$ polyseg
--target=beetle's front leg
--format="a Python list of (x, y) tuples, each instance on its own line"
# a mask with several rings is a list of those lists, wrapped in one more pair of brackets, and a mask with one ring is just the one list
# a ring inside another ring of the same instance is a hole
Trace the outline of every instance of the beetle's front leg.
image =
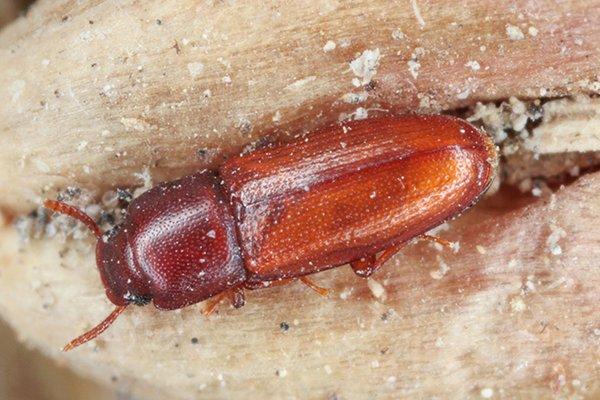
[(237, 286), (226, 290), (207, 300), (207, 305), (202, 311), (202, 315), (208, 316), (212, 314), (216, 309), (219, 304), (223, 299), (227, 297), (230, 301), (233, 307), (237, 309), (245, 305), (245, 297), (244, 292), (242, 286)]

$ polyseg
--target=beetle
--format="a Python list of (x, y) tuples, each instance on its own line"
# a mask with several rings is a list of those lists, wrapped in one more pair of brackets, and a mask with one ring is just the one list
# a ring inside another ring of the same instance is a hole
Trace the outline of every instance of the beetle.
[(322, 294), (327, 292), (312, 283), (307, 275), (348, 263), (359, 277), (368, 277), (405, 244), (465, 210), (477, 201), (491, 183), (498, 157), (494, 145), (488, 136), (464, 120), (444, 115), (406, 115), (378, 117), (329, 126), (282, 144), (263, 147), (229, 159), (216, 171), (204, 170), (177, 180), (159, 184), (129, 203), (123, 223), (103, 233), (93, 219), (78, 209), (60, 201), (47, 200), (43, 203), (48, 209), (71, 216), (84, 223), (97, 236), (96, 261), (107, 297), (117, 307), (104, 321), (66, 345), (63, 350), (69, 350), (98, 336), (131, 304), (145, 305), (152, 301), (158, 309), (173, 310), (212, 298), (211, 310), (222, 297), (229, 296), (236, 308), (244, 304), (243, 289), (255, 289), (300, 280)]

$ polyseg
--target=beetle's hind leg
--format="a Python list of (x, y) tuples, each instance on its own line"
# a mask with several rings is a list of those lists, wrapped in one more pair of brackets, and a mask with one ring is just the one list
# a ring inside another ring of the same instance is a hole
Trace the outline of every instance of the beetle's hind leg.
[(401, 249), (404, 245), (404, 243), (400, 243), (391, 246), (382, 251), (382, 252), (378, 259), (375, 254), (368, 255), (358, 260), (354, 261), (350, 263), (351, 267), (357, 276), (361, 277), (366, 278), (372, 275), (376, 271), (387, 261)]
[[(382, 251), (382, 252), (378, 259), (375, 254), (371, 254), (350, 263), (351, 267), (355, 273), (357, 275), (361, 277), (366, 278), (370, 276), (376, 271), (402, 248), (406, 242), (403, 242), (389, 247)], [(449, 249), (454, 249), (454, 244), (451, 242), (435, 236), (424, 234), (416, 238), (418, 239), (437, 243)]]
[(226, 290), (207, 300), (207, 303), (205, 307), (202, 311), (203, 316), (208, 316), (212, 314), (216, 311), (218, 305), (226, 298), (228, 298), (235, 309), (240, 308), (245, 305), (245, 299), (244, 290), (242, 286), (237, 286)]

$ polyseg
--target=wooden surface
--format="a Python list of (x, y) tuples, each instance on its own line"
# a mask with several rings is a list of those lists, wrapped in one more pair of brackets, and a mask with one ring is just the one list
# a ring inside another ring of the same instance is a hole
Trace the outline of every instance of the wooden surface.
[[(85, 2), (39, 1), (26, 15), (0, 33), (0, 205), (5, 215), (0, 230), (0, 313), (26, 342), (63, 364), (133, 398), (216, 399), (254, 398), (345, 399), (414, 397), (467, 398), (596, 398), (600, 396), (599, 244), (600, 174), (588, 174), (554, 196), (527, 198), (505, 189), (458, 220), (439, 235), (461, 243), (458, 254), (437, 250), (422, 242), (408, 248), (387, 264), (368, 285), (343, 267), (315, 276), (319, 283), (335, 291), (327, 301), (298, 284), (248, 294), (248, 306), (236, 311), (223, 306), (219, 314), (206, 319), (200, 315), (201, 304), (175, 312), (160, 312), (150, 307), (130, 310), (99, 340), (67, 355), (58, 352), (61, 345), (102, 319), (111, 310), (95, 270), (92, 239), (62, 241), (61, 236), (23, 243), (11, 223), (13, 216), (30, 211), (42, 197), (68, 185), (86, 188), (97, 194), (120, 185), (140, 184), (136, 175), (149, 167), (155, 182), (222, 161), (222, 157), (265, 135), (282, 138), (348, 116), (390, 112), (454, 110), (484, 100), (599, 92), (600, 54), (599, 1), (467, 1), (459, 8), (454, 1), (354, 2), (235, 2), (158, 1), (136, 2), (91, 1)], [(355, 62), (378, 59), (374, 69), (362, 68)]]
[(0, 310), (24, 340), (42, 347), (46, 353), (88, 375), (144, 398), (272, 398), (325, 398), (334, 394), (343, 399), (409, 396), (456, 398), (475, 397), (493, 391), (495, 398), (548, 398), (571, 395), (593, 398), (600, 396), (600, 322), (598, 315), (600, 272), (600, 225), (596, 222), (600, 207), (600, 174), (585, 177), (553, 197), (539, 200), (527, 208), (509, 212), (489, 204), (468, 213), (440, 236), (460, 242), (458, 254), (433, 249), (422, 243), (409, 247), (374, 276), (386, 293), (376, 299), (367, 282), (354, 276), (347, 266), (316, 275), (317, 282), (334, 290), (332, 298), (326, 300), (299, 284), (248, 293), (247, 305), (237, 311), (223, 305), (218, 315), (202, 318), (200, 304), (175, 312), (160, 312), (151, 307), (129, 309), (99, 340), (70, 353), (58, 353), (62, 344), (105, 316), (111, 310), (93, 266), (93, 241), (61, 242), (57, 240), (36, 241), (22, 248), (14, 231), (6, 227), (0, 231), (1, 255)]
[[(537, 1), (468, 0), (457, 7), (455, 0), (365, 1), (206, 2), (173, 0), (137, 2), (97, 1), (81, 3), (69, 1), (38, 1), (27, 14), (0, 33), (0, 129), (3, 145), (0, 149), (0, 207), (10, 211), (28, 212), (40, 199), (41, 192), (70, 185), (101, 191), (115, 186), (137, 184), (134, 174), (148, 167), (157, 180), (176, 177), (204, 166), (221, 163), (221, 155), (235, 153), (245, 144), (270, 133), (280, 137), (327, 124), (360, 108), (371, 113), (450, 110), (481, 100), (545, 96), (595, 90), (600, 67), (600, 27), (600, 4), (599, 0)], [(351, 67), (351, 62), (365, 55), (378, 60), (374, 69)], [(367, 100), (350, 105), (352, 94)], [(332, 51), (323, 50), (329, 40), (337, 45)]]

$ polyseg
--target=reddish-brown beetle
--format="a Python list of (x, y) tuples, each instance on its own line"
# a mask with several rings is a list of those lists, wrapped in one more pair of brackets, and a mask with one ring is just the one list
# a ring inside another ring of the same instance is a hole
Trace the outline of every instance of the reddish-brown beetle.
[(117, 307), (102, 323), (68, 344), (66, 351), (101, 334), (129, 304), (143, 305), (153, 301), (157, 308), (170, 310), (187, 306), (218, 295), (229, 294), (236, 308), (244, 304), (243, 289), (255, 289), (299, 278), (311, 287), (306, 275), (349, 263), (360, 277), (369, 276), (404, 244), (463, 211), (475, 202), (490, 184), (497, 157), (494, 145), (487, 136), (463, 120), (446, 116), (408, 116), (362, 120), (326, 128), (282, 145), (262, 148), (227, 160), (217, 172), (203, 171), (178, 180), (161, 184), (143, 194), (128, 206), (125, 222), (104, 234), (91, 218), (72, 206), (47, 199), (45, 207), (71, 216), (86, 224), (98, 238), (96, 250), (97, 265), (108, 297)]

